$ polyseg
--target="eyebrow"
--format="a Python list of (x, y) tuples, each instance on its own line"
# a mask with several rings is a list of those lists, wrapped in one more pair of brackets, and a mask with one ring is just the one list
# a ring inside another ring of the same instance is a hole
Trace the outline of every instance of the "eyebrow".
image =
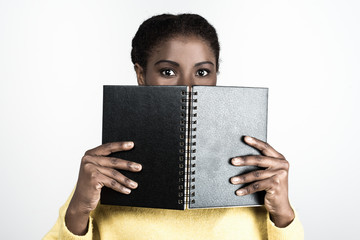
[(180, 66), (179, 63), (173, 61), (167, 60), (161, 60), (157, 61), (154, 65), (155, 65), (165, 62), (165, 63), (169, 63), (176, 66)]
[(210, 61), (204, 61), (202, 62), (197, 63), (194, 65), (195, 67), (205, 64), (210, 64), (214, 66), (214, 63)]
[[(176, 62), (169, 60), (161, 60), (157, 61), (154, 65), (155, 65), (165, 62), (165, 63), (169, 63), (176, 66), (180, 66), (180, 64)], [(205, 64), (210, 64), (214, 66), (214, 63), (210, 61), (204, 61), (202, 62), (197, 63), (194, 65), (195, 67)]]

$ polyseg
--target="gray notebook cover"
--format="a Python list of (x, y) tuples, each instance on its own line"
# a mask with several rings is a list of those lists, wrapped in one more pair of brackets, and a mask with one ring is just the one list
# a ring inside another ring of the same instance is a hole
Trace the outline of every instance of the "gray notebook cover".
[(257, 169), (254, 167), (236, 167), (230, 164), (230, 158), (237, 156), (259, 154), (255, 149), (250, 147), (243, 142), (243, 136), (247, 135), (255, 137), (266, 142), (267, 130), (267, 110), (268, 88), (260, 88), (224, 87), (194, 86), (193, 89), (195, 101), (193, 103), (195, 107), (192, 114), (196, 113), (192, 120), (197, 122), (191, 128), (196, 130), (191, 134), (196, 136), (194, 140), (197, 145), (191, 145), (192, 150), (191, 153), (192, 165), (190, 163), (192, 175), (190, 181), (190, 204), (189, 208), (205, 208), (239, 206), (258, 205), (263, 204), (264, 198), (264, 192), (239, 197), (234, 193), (242, 185), (234, 185), (230, 183), (229, 179), (234, 176)]

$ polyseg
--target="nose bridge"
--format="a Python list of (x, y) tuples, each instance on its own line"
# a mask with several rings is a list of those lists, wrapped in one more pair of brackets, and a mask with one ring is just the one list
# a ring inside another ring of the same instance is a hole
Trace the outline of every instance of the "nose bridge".
[(181, 85), (188, 86), (193, 86), (194, 84), (194, 78), (191, 73), (192, 72), (186, 72), (188, 73), (183, 73), (179, 79), (179, 83), (177, 84)]

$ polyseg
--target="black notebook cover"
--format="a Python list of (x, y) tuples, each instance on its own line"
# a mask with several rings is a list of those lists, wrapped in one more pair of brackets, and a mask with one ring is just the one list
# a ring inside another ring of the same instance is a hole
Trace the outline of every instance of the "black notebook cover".
[(241, 186), (231, 184), (229, 179), (233, 176), (256, 169), (255, 167), (235, 167), (230, 164), (230, 159), (236, 156), (254, 154), (259, 152), (243, 143), (242, 136), (249, 135), (266, 141), (267, 111), (267, 89), (263, 88), (222, 87), (208, 86), (193, 86), (191, 94), (187, 86), (104, 86), (103, 127), (103, 143), (118, 141), (132, 141), (136, 144), (132, 150), (113, 154), (114, 156), (143, 164), (143, 170), (138, 173), (120, 171), (126, 176), (139, 183), (138, 189), (132, 190), (131, 195), (125, 195), (104, 187), (101, 194), (101, 204), (174, 209), (223, 207), (259, 205), (263, 204), (264, 196), (263, 192), (240, 197), (235, 195), (235, 191)]

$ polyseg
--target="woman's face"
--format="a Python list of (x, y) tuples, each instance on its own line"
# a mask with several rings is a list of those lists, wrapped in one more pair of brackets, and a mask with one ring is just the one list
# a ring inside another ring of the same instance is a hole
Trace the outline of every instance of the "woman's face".
[(215, 55), (207, 43), (200, 38), (180, 36), (170, 39), (154, 49), (150, 55), (147, 64), (146, 73), (140, 65), (135, 64), (135, 68), (139, 85), (185, 85), (189, 86), (196, 85), (216, 85), (217, 76)]

